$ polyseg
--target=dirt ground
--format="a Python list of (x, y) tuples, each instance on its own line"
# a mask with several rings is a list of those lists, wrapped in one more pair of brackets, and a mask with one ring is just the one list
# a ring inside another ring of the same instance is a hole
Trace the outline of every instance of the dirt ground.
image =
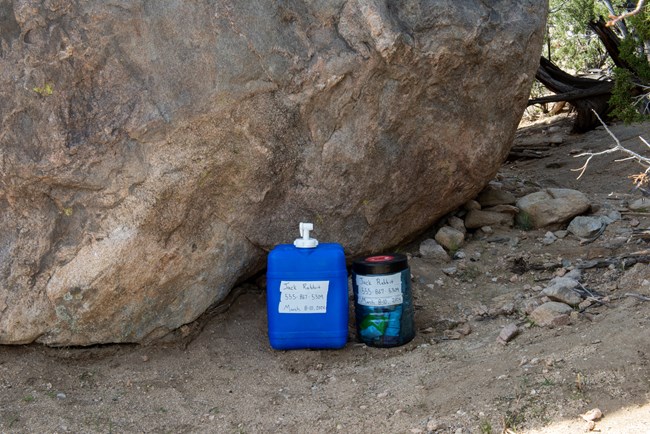
[[(364, 432), (387, 433), (581, 433), (588, 427), (580, 415), (597, 407), (605, 415), (594, 424), (596, 433), (650, 433), (650, 303), (626, 293), (650, 296), (650, 267), (644, 264), (629, 268), (618, 263), (609, 267), (583, 269), (583, 285), (600, 294), (602, 302), (572, 314), (572, 324), (554, 328), (537, 327), (519, 307), (542, 296), (538, 292), (551, 277), (590, 259), (614, 258), (649, 250), (642, 229), (650, 227), (650, 213), (631, 212), (626, 206), (639, 196), (627, 176), (640, 171), (633, 162), (613, 162), (621, 154), (594, 158), (582, 179), (569, 169), (579, 167), (585, 158), (573, 158), (579, 151), (608, 149), (614, 142), (602, 128), (584, 135), (569, 135), (570, 121), (565, 115), (520, 128), (514, 148), (542, 157), (507, 161), (496, 178), (497, 185), (518, 195), (547, 187), (575, 188), (589, 195), (595, 213), (619, 210), (623, 219), (611, 224), (595, 242), (584, 244), (571, 235), (547, 245), (542, 242), (547, 231), (494, 227), (494, 233), (474, 232), (462, 247), (466, 257), (443, 265), (418, 256), (419, 241), (432, 236), (435, 229), (401, 250), (410, 253), (418, 334), (410, 344), (390, 349), (370, 348), (355, 341), (354, 330), (345, 349), (334, 351), (273, 351), (267, 342), (265, 292), (254, 285), (246, 285), (226, 312), (207, 314), (195, 324), (182, 330), (174, 341), (147, 346), (113, 345), (88, 348), (49, 348), (41, 346), (0, 347), (0, 433), (129, 433), (134, 432), (295, 433)], [(611, 126), (624, 145), (641, 151), (639, 135), (650, 138), (650, 123)], [(522, 332), (505, 346), (495, 341), (503, 326), (517, 323)], [(454, 265), (458, 273), (447, 276), (441, 269)], [(512, 268), (516, 260), (528, 266)]]

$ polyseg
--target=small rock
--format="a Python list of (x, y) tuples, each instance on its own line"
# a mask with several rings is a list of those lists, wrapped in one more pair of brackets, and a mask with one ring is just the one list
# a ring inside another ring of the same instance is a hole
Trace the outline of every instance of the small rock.
[(586, 421), (596, 421), (600, 419), (603, 415), (600, 409), (596, 408), (595, 408), (579, 416)]
[(461, 250), (455, 252), (453, 258), (456, 259), (464, 259), (466, 258), (466, 254)]
[(600, 217), (607, 220), (605, 223), (610, 224), (614, 222), (619, 221), (623, 218), (622, 217), (621, 213), (617, 210), (610, 210), (604, 215)]
[(554, 326), (567, 325), (570, 321), (569, 313), (574, 310), (568, 305), (560, 302), (550, 301), (541, 305), (531, 312), (530, 317), (538, 326)]
[(516, 324), (510, 323), (503, 328), (497, 338), (497, 342), (501, 343), (501, 344), (505, 345), (519, 334), (520, 331)]
[(442, 246), (439, 245), (435, 240), (431, 239), (425, 239), (421, 244), (419, 250), (422, 257), (435, 259), (443, 262), (447, 262), (450, 260), (449, 256)]
[(550, 188), (524, 196), (517, 201), (516, 205), (526, 217), (526, 221), (535, 228), (541, 228), (556, 223), (562, 223), (574, 217), (587, 211), (590, 207), (590, 203), (587, 197), (583, 193), (576, 190), (564, 189)]
[(513, 302), (509, 302), (502, 305), (499, 309), (499, 314), (504, 315), (510, 315), (514, 313), (515, 309), (515, 305)]
[(582, 310), (586, 309), (592, 305), (592, 302), (589, 300), (584, 300), (578, 304), (578, 308), (581, 310)]
[(464, 233), (449, 226), (444, 226), (438, 230), (434, 237), (436, 241), (448, 251), (455, 251), (460, 248), (464, 241)]
[(470, 210), (465, 218), (465, 226), (469, 229), (474, 229), (481, 228), (484, 226), (512, 226), (514, 222), (514, 216), (510, 214), (489, 211), (479, 210)]
[(475, 200), (471, 200), (469, 201), (463, 205), (463, 208), (468, 211), (475, 210), (479, 210), (481, 209), (481, 205), (476, 201)]
[(581, 239), (592, 239), (600, 235), (606, 226), (601, 217), (593, 216), (578, 216), (572, 220), (567, 229), (571, 233)]
[(542, 291), (543, 294), (553, 301), (558, 301), (572, 306), (576, 306), (584, 299), (572, 288), (576, 288), (579, 284), (579, 282), (573, 279), (566, 277), (557, 277), (549, 281), (550, 285)]
[(382, 392), (378, 394), (377, 393), (377, 398), (380, 399), (386, 398), (387, 397), (389, 393), (388, 390), (386, 390)]
[(580, 269), (576, 268), (575, 268), (566, 273), (564, 277), (568, 278), (573, 279), (579, 282), (581, 280), (582, 276), (582, 272)]
[(545, 245), (549, 245), (553, 243), (558, 239), (554, 233), (549, 231), (550, 232), (546, 232), (545, 236), (542, 241), (543, 244)]
[(631, 227), (635, 227), (639, 226), (640, 222), (638, 219), (634, 218), (630, 220), (629, 224)]
[(596, 425), (597, 424), (593, 421), (588, 421), (586, 425), (585, 430), (587, 432), (592, 431), (595, 429)]
[(633, 202), (628, 205), (628, 208), (633, 211), (643, 212), (650, 211), (650, 199), (648, 198), (643, 198), (643, 197), (633, 201)]
[(432, 418), (433, 419), (429, 419), (429, 420), (426, 427), (427, 431), (434, 431), (438, 430), (442, 428), (442, 424), (437, 420)]
[(56, 398), (60, 400), (66, 399), (67, 397), (65, 393), (61, 392), (60, 392), (56, 394)]
[(472, 333), (470, 332), (472, 331), (471, 327), (469, 323), (464, 323), (455, 328), (457, 331), (464, 336), (467, 336)]
[(530, 315), (533, 311), (539, 307), (541, 303), (538, 299), (534, 298), (530, 298), (526, 300), (525, 300), (522, 307), (523, 307), (524, 312), (528, 315)]
[(444, 274), (449, 275), (455, 275), (457, 272), (457, 267), (450, 267), (446, 268), (443, 268), (442, 271)]
[(492, 234), (494, 232), (491, 226), (483, 226), (479, 229), (486, 234)]
[(554, 234), (558, 239), (562, 239), (566, 237), (568, 235), (568, 231), (566, 230), (558, 230), (554, 232)]
[(452, 216), (448, 218), (447, 222), (449, 226), (463, 233), (466, 233), (466, 228), (463, 220), (460, 218), (456, 216)]
[(505, 204), (513, 204), (517, 201), (515, 197), (512, 193), (502, 190), (498, 189), (490, 185), (489, 185), (478, 195), (477, 200), (481, 207), (486, 207)]
[(473, 309), (473, 313), (478, 316), (483, 316), (488, 315), (489, 311), (488, 307), (482, 304), (481, 304)]
[(463, 336), (459, 331), (455, 330), (450, 330), (448, 329), (443, 332), (444, 337), (449, 340), (458, 340), (462, 338)]

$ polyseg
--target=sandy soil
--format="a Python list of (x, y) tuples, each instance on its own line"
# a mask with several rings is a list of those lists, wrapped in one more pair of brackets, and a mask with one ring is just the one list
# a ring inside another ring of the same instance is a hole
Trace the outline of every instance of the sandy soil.
[[(597, 241), (584, 245), (570, 235), (547, 246), (541, 242), (546, 231), (496, 227), (493, 234), (474, 233), (462, 248), (468, 258), (443, 265), (418, 257), (419, 240), (400, 249), (410, 254), (418, 334), (410, 344), (390, 349), (369, 348), (355, 341), (353, 327), (349, 344), (339, 351), (274, 351), (267, 345), (265, 292), (251, 283), (243, 287), (227, 312), (210, 313), (177, 333), (172, 341), (148, 346), (113, 345), (89, 348), (0, 347), (0, 433), (210, 432), (221, 433), (311, 432), (446, 433), (579, 433), (588, 427), (579, 416), (596, 407), (605, 414), (594, 426), (601, 433), (650, 433), (650, 302), (623, 295), (630, 292), (650, 296), (650, 266), (593, 268), (584, 270), (583, 285), (607, 297), (606, 302), (575, 313), (571, 325), (545, 329), (532, 324), (518, 307), (508, 314), (507, 306), (519, 306), (540, 297), (538, 290), (564, 266), (586, 259), (614, 257), (648, 249), (648, 240), (632, 238), (634, 229), (650, 228), (650, 214), (628, 212), (627, 203), (641, 196), (632, 190), (628, 176), (640, 170), (633, 162), (614, 163), (615, 154), (594, 159), (581, 181), (570, 170), (585, 160), (572, 157), (580, 150), (606, 150), (613, 142), (603, 129), (579, 136), (569, 135), (570, 123), (564, 116), (521, 128), (515, 145), (539, 151), (545, 157), (506, 162), (495, 180), (518, 195), (544, 187), (571, 187), (587, 193), (596, 211), (621, 210), (623, 219), (610, 225)], [(625, 145), (639, 149), (639, 134), (650, 138), (650, 123), (630, 126), (616, 125), (612, 129)], [(523, 332), (505, 346), (495, 340), (503, 326), (512, 322), (520, 326)], [(547, 268), (512, 271), (515, 258)], [(456, 275), (445, 275), (441, 268), (457, 266)], [(549, 145), (550, 138), (560, 135), (564, 143)], [(422, 239), (432, 236), (434, 227)]]

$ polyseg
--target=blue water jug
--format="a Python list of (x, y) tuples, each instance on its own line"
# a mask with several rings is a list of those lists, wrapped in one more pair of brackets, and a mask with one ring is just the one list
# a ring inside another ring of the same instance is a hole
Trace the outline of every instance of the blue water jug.
[(347, 273), (344, 252), (341, 245), (334, 243), (319, 243), (308, 234), (313, 228), (312, 223), (299, 223), (301, 238), (295, 240), (293, 245), (283, 244), (277, 246), (268, 254), (267, 287), (268, 333), (271, 346), (277, 350), (304, 349), (331, 349), (342, 348), (347, 343), (348, 327), (348, 296)]

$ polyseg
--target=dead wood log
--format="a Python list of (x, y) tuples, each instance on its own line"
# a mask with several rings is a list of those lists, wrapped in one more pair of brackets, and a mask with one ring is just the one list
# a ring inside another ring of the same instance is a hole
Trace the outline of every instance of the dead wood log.
[(608, 102), (613, 86), (613, 82), (573, 76), (565, 72), (546, 58), (541, 57), (540, 66), (536, 74), (536, 79), (556, 95), (532, 99), (528, 101), (528, 105), (552, 102), (566, 101), (575, 107), (577, 114), (573, 127), (573, 132), (586, 132), (596, 127), (600, 123), (592, 110), (596, 111), (601, 117), (606, 117), (608, 109)]
[[(541, 57), (536, 79), (556, 95), (548, 96), (529, 100), (528, 105), (565, 101), (575, 107), (577, 115), (573, 128), (573, 132), (586, 132), (600, 125), (598, 116), (605, 120), (609, 111), (608, 103), (614, 84), (612, 80), (597, 80), (589, 78), (572, 76), (561, 69), (546, 58)], [(628, 70), (638, 77), (638, 73), (631, 64), (620, 56), (620, 41), (618, 37), (602, 18), (589, 22), (589, 27), (596, 33), (616, 66)], [(634, 90), (634, 94), (638, 94), (638, 90)], [(639, 79), (633, 79), (638, 83)]]

